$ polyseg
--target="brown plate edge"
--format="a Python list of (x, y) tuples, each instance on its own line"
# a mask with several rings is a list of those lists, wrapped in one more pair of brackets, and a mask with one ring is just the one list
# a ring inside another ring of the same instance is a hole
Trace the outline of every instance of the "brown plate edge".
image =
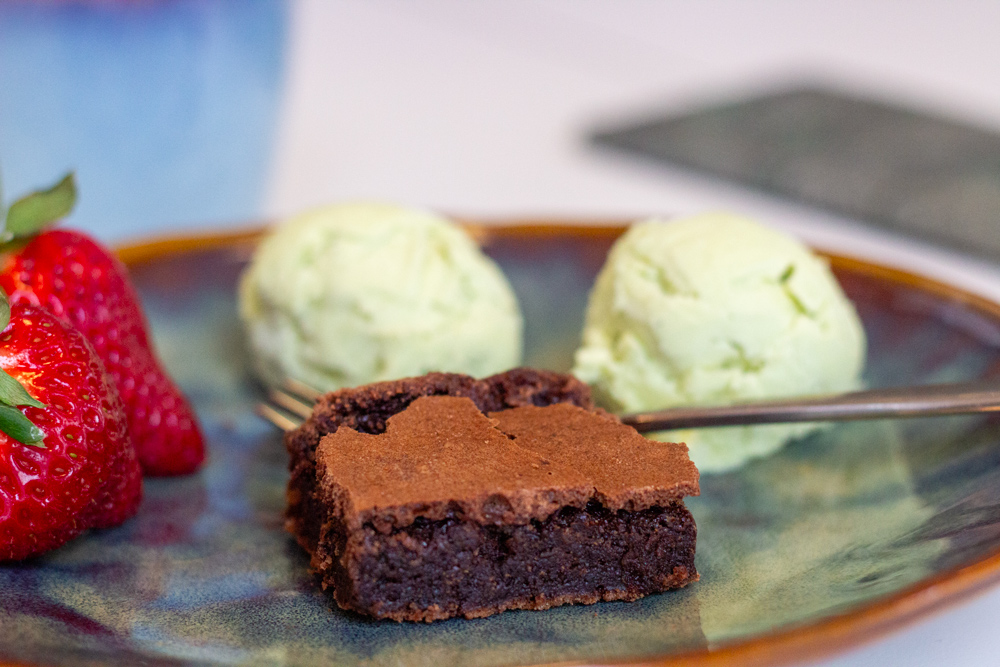
[[(607, 664), (673, 667), (704, 667), (720, 665), (784, 665), (794, 662), (813, 661), (871, 642), (918, 620), (982, 593), (1000, 581), (1000, 554), (999, 550), (970, 564), (940, 573), (896, 593), (841, 614), (745, 640), (728, 641), (706, 649), (666, 656), (612, 661)], [(125, 265), (135, 265), (170, 255), (244, 245), (250, 247), (263, 235), (266, 226), (259, 225), (233, 230), (171, 235), (129, 242), (114, 249)], [(1000, 322), (1000, 304), (957, 287), (900, 269), (884, 266), (866, 260), (820, 251), (836, 269), (914, 288), (960, 303)], [(469, 233), (480, 242), (499, 237), (522, 237), (591, 236), (612, 240), (627, 228), (625, 221), (594, 220), (592, 224), (580, 224), (578, 220), (499, 220), (486, 222), (463, 222)], [(559, 662), (552, 665), (573, 665), (577, 662)]]

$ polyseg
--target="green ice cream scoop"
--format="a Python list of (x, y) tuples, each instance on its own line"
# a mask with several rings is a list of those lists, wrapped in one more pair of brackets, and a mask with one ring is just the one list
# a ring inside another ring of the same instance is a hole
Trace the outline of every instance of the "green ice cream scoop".
[(261, 243), (239, 285), (239, 307), (259, 375), (269, 383), (291, 376), (325, 391), (438, 371), (462, 372), (479, 377), (501, 371), (520, 364), (523, 323), (516, 297), (501, 271), (459, 226), (428, 212), (374, 202), (330, 206), (300, 215), (279, 226)]
[[(599, 401), (614, 411), (635, 412), (683, 405), (716, 404), (845, 391), (858, 388), (867, 345), (859, 317), (824, 261), (798, 241), (769, 228), (733, 215), (714, 214), (673, 221), (650, 220), (636, 224), (615, 243), (590, 295), (581, 347), (576, 352), (573, 373), (592, 386)], [(694, 463), (704, 472), (723, 471), (777, 450), (788, 439), (802, 436), (818, 427), (814, 423), (697, 429), (660, 433), (657, 438), (687, 442)]]

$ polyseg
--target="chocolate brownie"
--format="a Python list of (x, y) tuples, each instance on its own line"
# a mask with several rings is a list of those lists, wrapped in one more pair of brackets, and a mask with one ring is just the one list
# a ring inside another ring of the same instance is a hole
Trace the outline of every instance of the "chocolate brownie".
[(308, 491), (301, 482), (290, 487), (290, 527), (311, 555), (311, 565), (341, 607), (382, 618), (429, 621), (457, 616), (478, 617), (513, 608), (543, 609), (559, 604), (631, 599), (688, 584), (698, 578), (693, 563), (696, 528), (681, 499), (698, 492), (698, 475), (683, 445), (650, 442), (606, 413), (593, 410), (586, 387), (568, 376), (522, 370), (481, 381), (455, 375), (438, 375), (338, 392), (323, 399), (308, 424), (289, 436), (289, 450), (303, 458), (310, 447), (306, 440), (336, 422), (312, 450), (313, 481)]
[(418, 397), (436, 395), (464, 396), (471, 399), (482, 412), (493, 412), (526, 405), (544, 406), (559, 403), (570, 403), (586, 409), (594, 409), (589, 387), (570, 375), (520, 368), (479, 380), (466, 375), (447, 373), (432, 373), (419, 377), (384, 382), (328, 393), (316, 403), (312, 417), (285, 437), (285, 444), (290, 456), (290, 474), (286, 527), (310, 554), (315, 550), (323, 508), (315, 502), (315, 451), (322, 437), (344, 426), (362, 433), (378, 434), (384, 432), (387, 419), (403, 410)]

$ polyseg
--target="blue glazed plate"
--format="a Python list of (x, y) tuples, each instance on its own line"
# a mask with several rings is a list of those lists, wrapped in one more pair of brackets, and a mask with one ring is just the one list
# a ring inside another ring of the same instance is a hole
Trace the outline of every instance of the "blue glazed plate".
[[(235, 310), (234, 287), (257, 237), (252, 233), (220, 237), (172, 239), (121, 250), (144, 300), (161, 355), (199, 410), (211, 451), (205, 470), (188, 478), (149, 480), (139, 516), (117, 529), (93, 533), (30, 563), (0, 566), (0, 664), (243, 664), (502, 665), (562, 662), (640, 662), (707, 665), (777, 663), (822, 655), (880, 634), (993, 582), (1000, 574), (1000, 420), (993, 417), (963, 417), (843, 424), (789, 445), (778, 454), (727, 474), (702, 477), (702, 497), (688, 501), (699, 527), (698, 566), (703, 579), (686, 589), (629, 603), (606, 603), (423, 625), (371, 621), (332, 608), (307, 573), (307, 560), (282, 528), (286, 460), (279, 433), (251, 412), (259, 392), (250, 377)], [(1000, 374), (1000, 307), (945, 285), (859, 261), (833, 257), (836, 274), (858, 307), (871, 341), (866, 380), (872, 386), (954, 380)], [(565, 371), (579, 334), (587, 292), (610, 244), (623, 228), (545, 225), (470, 228), (511, 279), (525, 309), (527, 364)]]

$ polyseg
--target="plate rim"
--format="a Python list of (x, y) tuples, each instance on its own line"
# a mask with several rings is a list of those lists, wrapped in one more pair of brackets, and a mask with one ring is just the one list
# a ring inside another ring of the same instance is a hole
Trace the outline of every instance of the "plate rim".
[[(606, 661), (616, 665), (655, 665), (661, 667), (712, 667), (724, 665), (786, 665), (794, 662), (813, 661), (868, 644), (983, 593), (1000, 582), (1000, 550), (999, 546), (979, 560), (935, 574), (890, 595), (875, 599), (844, 612), (813, 621), (742, 639), (729, 640), (701, 649), (673, 654)], [(267, 231), (269, 224), (256, 223), (227, 229), (170, 232), (127, 240), (112, 247), (125, 266), (135, 266), (167, 256), (207, 250), (242, 247), (249, 251)], [(462, 226), (480, 243), (493, 239), (514, 237), (597, 236), (612, 240), (624, 232), (630, 221), (625, 219), (568, 217), (564, 218), (489, 218), (461, 219)], [(833, 268), (883, 281), (902, 285), (958, 302), (1000, 323), (1000, 304), (963, 288), (906, 270), (855, 257), (813, 248), (827, 259)], [(558, 661), (544, 665), (561, 666), (580, 665), (578, 661)]]

